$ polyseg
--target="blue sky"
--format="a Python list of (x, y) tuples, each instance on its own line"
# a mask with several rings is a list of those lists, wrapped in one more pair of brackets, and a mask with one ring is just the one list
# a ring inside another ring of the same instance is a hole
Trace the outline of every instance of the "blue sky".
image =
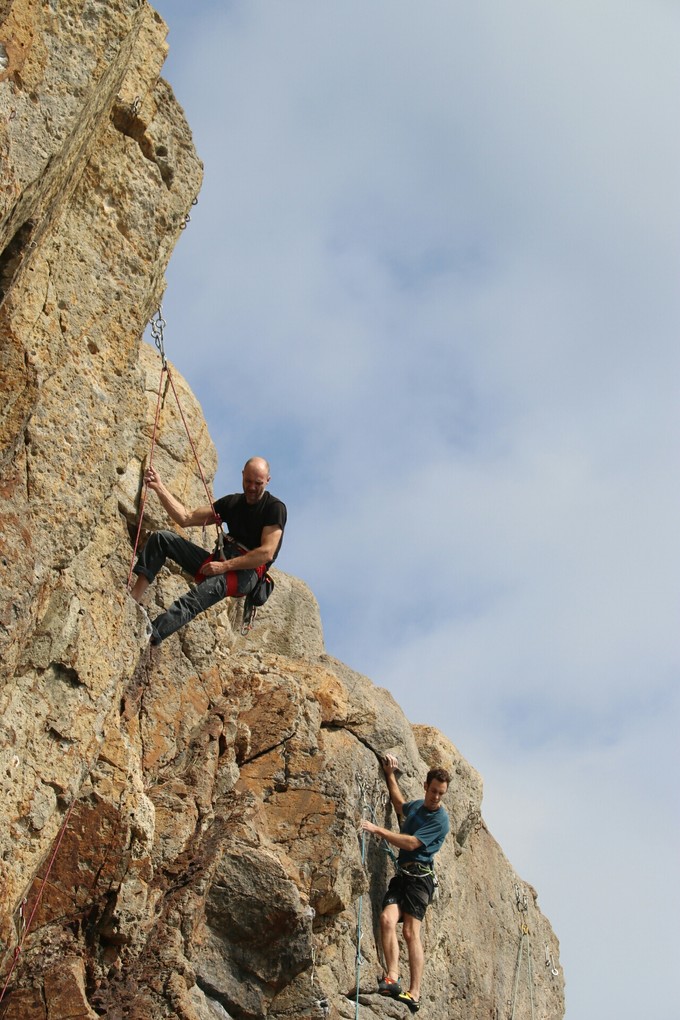
[(159, 2), (154, 5), (169, 25), (170, 56), (164, 70), (187, 114), (205, 170), (204, 185), (168, 272), (166, 349), (202, 403), (221, 460), (216, 492), (232, 491), (246, 456), (260, 452), (272, 461), (272, 490), (289, 504), (290, 522), (279, 566), (309, 583), (321, 604), (328, 651), (391, 690), (412, 721), (437, 724), (485, 778), (484, 817), (522, 879), (532, 882), (561, 942), (569, 1020), (671, 1019), (678, 1007), (673, 980), (678, 954), (678, 489), (678, 272), (680, 265), (679, 7), (663, 0), (429, 2)]

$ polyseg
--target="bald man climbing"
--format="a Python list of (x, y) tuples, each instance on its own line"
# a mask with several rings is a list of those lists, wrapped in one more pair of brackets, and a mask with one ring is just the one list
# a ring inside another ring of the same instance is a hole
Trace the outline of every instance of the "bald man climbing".
[(246, 462), (242, 474), (242, 492), (225, 496), (215, 501), (214, 506), (202, 506), (190, 511), (167, 489), (155, 468), (151, 467), (145, 472), (145, 484), (155, 492), (172, 520), (183, 528), (215, 524), (216, 518), (227, 526), (222, 559), (170, 530), (152, 532), (134, 566), (137, 579), (130, 593), (138, 603), (168, 557), (195, 579), (197, 584), (152, 622), (150, 643), (157, 645), (196, 616), (227, 596), (243, 596), (250, 593), (279, 553), (287, 518), (286, 505), (266, 490), (270, 477), (269, 463), (261, 457), (253, 457)]

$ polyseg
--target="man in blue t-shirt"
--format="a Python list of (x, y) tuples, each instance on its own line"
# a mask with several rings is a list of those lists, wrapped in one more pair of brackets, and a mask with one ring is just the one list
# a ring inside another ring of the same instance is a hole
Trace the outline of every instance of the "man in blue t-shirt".
[(222, 556), (218, 557), (173, 531), (152, 532), (134, 567), (137, 579), (130, 593), (138, 603), (168, 557), (172, 559), (198, 583), (151, 623), (151, 644), (158, 644), (200, 613), (227, 596), (243, 596), (250, 593), (279, 553), (287, 518), (285, 504), (266, 490), (270, 477), (269, 463), (261, 457), (252, 457), (246, 462), (242, 474), (242, 492), (223, 497), (214, 503), (189, 510), (168, 490), (155, 468), (149, 467), (145, 473), (145, 482), (156, 494), (170, 517), (183, 528), (223, 522), (229, 528)]
[[(423, 799), (405, 802), (395, 776), (399, 763), (394, 755), (386, 754), (382, 761), (391, 801), (400, 821), (400, 833), (395, 833), (363, 818), (361, 825), (364, 830), (384, 839), (399, 850), (396, 875), (391, 881), (384, 898), (380, 920), (385, 973), (379, 983), (379, 991), (406, 1004), (413, 1014), (418, 1011), (420, 1003), (420, 989), (424, 965), (424, 954), (420, 936), (421, 923), (434, 892), (433, 857), (441, 847), (449, 830), (449, 818), (440, 801), (447, 791), (450, 780), (449, 772), (442, 768), (430, 769), (424, 784), (425, 795)], [(408, 991), (403, 991), (399, 977), (399, 949), (396, 926), (402, 921), (409, 960), (410, 982)]]

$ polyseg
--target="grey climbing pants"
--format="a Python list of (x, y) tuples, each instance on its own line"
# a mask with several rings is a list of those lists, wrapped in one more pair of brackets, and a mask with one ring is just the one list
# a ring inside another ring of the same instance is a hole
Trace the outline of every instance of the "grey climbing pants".
[[(168, 610), (153, 620), (151, 643), (156, 645), (189, 622), (197, 615), (223, 599), (229, 594), (237, 597), (245, 595), (252, 590), (258, 580), (257, 570), (238, 570), (205, 578), (174, 602)], [(133, 572), (146, 577), (152, 583), (167, 558), (174, 561), (187, 573), (194, 577), (211, 554), (202, 547), (183, 538), (172, 531), (162, 530), (151, 534), (139, 556)], [(243, 553), (238, 547), (225, 544), (224, 555), (228, 560)]]

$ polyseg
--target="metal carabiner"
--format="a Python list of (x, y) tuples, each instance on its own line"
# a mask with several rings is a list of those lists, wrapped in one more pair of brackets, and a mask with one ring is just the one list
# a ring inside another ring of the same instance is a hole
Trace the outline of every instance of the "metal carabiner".
[(551, 953), (550, 953), (548, 944), (545, 944), (545, 965), (549, 968), (552, 975), (554, 976), (558, 976), (560, 970), (556, 967)]
[(162, 316), (162, 310), (160, 305), (156, 313), (156, 318), (150, 319), (150, 329), (155, 345), (158, 350), (162, 360), (163, 368), (167, 365), (164, 347), (164, 330), (166, 323)]

